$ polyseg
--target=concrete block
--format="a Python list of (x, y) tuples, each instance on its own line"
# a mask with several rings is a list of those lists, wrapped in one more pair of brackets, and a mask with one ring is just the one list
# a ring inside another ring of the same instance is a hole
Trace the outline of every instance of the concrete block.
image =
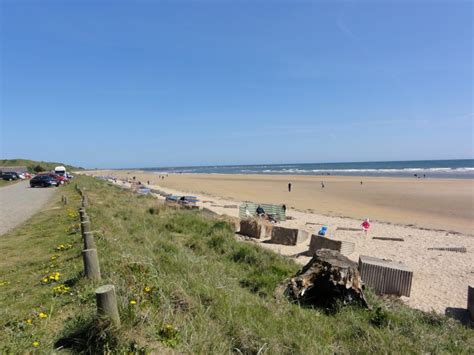
[(240, 221), (240, 234), (253, 238), (260, 239), (261, 233), (261, 225), (254, 219), (244, 219)]
[(413, 273), (407, 266), (401, 263), (361, 255), (359, 259), (359, 271), (363, 282), (374, 290), (377, 294), (385, 294), (410, 297)]
[(320, 249), (326, 249), (339, 251), (342, 254), (347, 256), (354, 252), (355, 248), (355, 243), (351, 242), (336, 240), (321, 236), (317, 235), (312, 235), (308, 252), (308, 256), (313, 256), (316, 251)]
[(273, 225), (271, 222), (264, 220), (259, 221), (259, 223), (261, 226), (261, 232), (260, 237), (263, 238), (271, 238), (272, 235)]
[(303, 242), (308, 239), (309, 235), (307, 231), (289, 228), (273, 226), (271, 234), (271, 242), (276, 244), (289, 245), (296, 245)]

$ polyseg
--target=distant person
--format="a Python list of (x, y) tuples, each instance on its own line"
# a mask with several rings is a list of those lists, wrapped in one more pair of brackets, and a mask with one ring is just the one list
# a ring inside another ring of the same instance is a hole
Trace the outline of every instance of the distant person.
[(133, 176), (133, 180), (136, 180), (136, 178), (137, 177)]
[(256, 210), (256, 214), (259, 216), (265, 216), (265, 212), (263, 208), (259, 205)]
[(292, 184), (290, 183), (288, 183), (288, 191), (291, 192)]
[(426, 176), (427, 175), (423, 174), (423, 178), (426, 178)]
[(363, 185), (363, 181), (360, 181), (360, 185)]
[(284, 204), (283, 203), (282, 208), (284, 213), (286, 213), (286, 205)]
[(323, 236), (325, 236), (328, 228), (326, 227), (328, 226), (321, 226), (323, 227), (319, 230), (318, 235)]
[(150, 185), (150, 181), (148, 179), (147, 184)]
[(324, 182), (321, 182), (321, 188), (324, 189), (325, 187)]
[(367, 218), (362, 222), (361, 226), (364, 232), (367, 234), (368, 231), (370, 227), (370, 223), (369, 218)]

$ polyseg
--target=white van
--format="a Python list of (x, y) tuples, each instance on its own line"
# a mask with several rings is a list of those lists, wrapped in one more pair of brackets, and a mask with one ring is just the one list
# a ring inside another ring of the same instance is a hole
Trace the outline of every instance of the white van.
[(57, 166), (56, 168), (55, 166), (54, 172), (55, 174), (66, 177), (67, 175), (66, 168), (63, 166)]

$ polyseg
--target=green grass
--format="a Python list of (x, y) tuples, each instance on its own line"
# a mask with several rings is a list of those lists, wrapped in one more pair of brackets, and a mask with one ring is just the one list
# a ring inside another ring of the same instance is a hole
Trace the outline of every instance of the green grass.
[(19, 179), (17, 180), (9, 181), (1, 179), (0, 180), (0, 187), (12, 185), (13, 184), (21, 181), (23, 181)]
[[(79, 233), (65, 232), (78, 218), (67, 213), (78, 208), (79, 198), (72, 185), (61, 187), (59, 191), (69, 196), (70, 204), (65, 209), (60, 203), (60, 195), (45, 210), (20, 227), (0, 238), (0, 249), (3, 255), (0, 264), (0, 281), (10, 282), (0, 287), (0, 352), (24, 352), (34, 350), (33, 341), (39, 341), (38, 350), (49, 352), (60, 346), (72, 352), (112, 352), (243, 353), (295, 354), (332, 353), (472, 353), (474, 349), (474, 332), (445, 317), (413, 310), (397, 302), (387, 303), (369, 293), (368, 298), (373, 307), (372, 311), (351, 307), (340, 307), (337, 312), (329, 313), (319, 309), (306, 308), (273, 298), (275, 287), (300, 268), (293, 261), (251, 244), (235, 241), (231, 227), (224, 222), (205, 219), (195, 212), (171, 209), (160, 205), (152, 197), (138, 196), (95, 179), (81, 176), (75, 181), (86, 189), (91, 204), (88, 210), (96, 236), (103, 280), (95, 283), (82, 278), (81, 242)], [(115, 284), (123, 326), (117, 329), (95, 320), (94, 288), (107, 283)], [(55, 285), (42, 285), (40, 279), (54, 271), (61, 272), (61, 281), (70, 286), (70, 294), (54, 296), (51, 289)], [(72, 243), (72, 248), (61, 252), (54, 251), (56, 245)], [(51, 255), (60, 254), (51, 267)], [(36, 316), (40, 312), (48, 313), (44, 320)], [(26, 323), (27, 318), (33, 320), (32, 326)]]

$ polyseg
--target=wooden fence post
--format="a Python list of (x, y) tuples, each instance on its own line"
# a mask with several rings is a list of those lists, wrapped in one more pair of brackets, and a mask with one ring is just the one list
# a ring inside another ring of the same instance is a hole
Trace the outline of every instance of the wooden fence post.
[(84, 234), (91, 231), (90, 225), (90, 221), (88, 219), (86, 220), (81, 222), (81, 234), (83, 238), (84, 236)]
[(81, 221), (83, 220), (84, 216), (88, 215), (86, 213), (86, 212), (85, 208), (82, 208), (82, 206), (79, 210), (79, 214)]
[(82, 197), (82, 200), (81, 201), (82, 207), (88, 207), (89, 204), (88, 201), (87, 195), (84, 194)]
[(84, 264), (84, 272), (86, 277), (90, 279), (101, 280), (99, 261), (96, 249), (86, 249), (82, 251), (83, 260)]
[(115, 289), (114, 285), (105, 285), (100, 287), (95, 290), (97, 307), (97, 312), (99, 316), (104, 316), (110, 318), (116, 326), (120, 326), (120, 318), (118, 310)]
[(95, 240), (92, 232), (85, 232), (83, 236), (84, 248), (85, 250), (90, 249), (95, 249), (96, 247)]

